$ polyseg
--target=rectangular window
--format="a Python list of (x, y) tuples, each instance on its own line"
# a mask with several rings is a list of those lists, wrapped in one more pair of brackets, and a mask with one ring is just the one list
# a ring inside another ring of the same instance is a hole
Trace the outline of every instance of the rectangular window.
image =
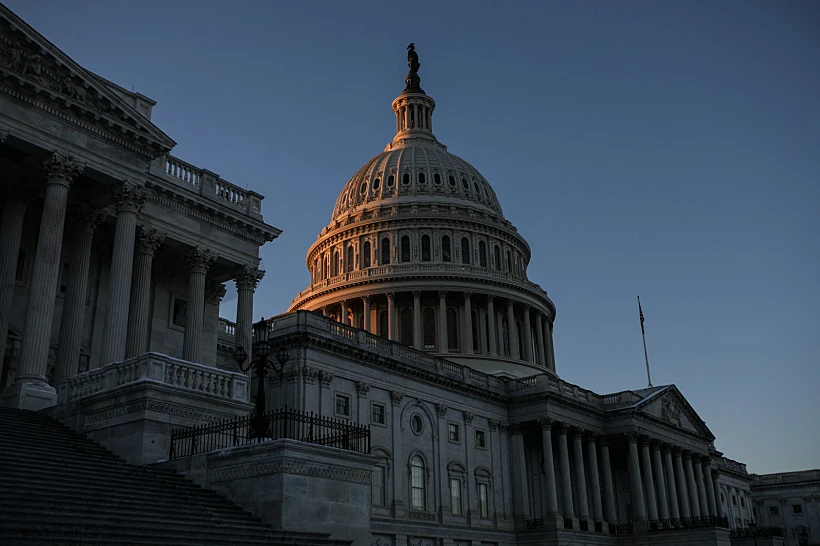
[(779, 516), (779, 507), (777, 506), (770, 506), (769, 509), (769, 515), (772, 516)]
[(745, 499), (744, 497), (740, 497), (740, 501), (741, 507), (745, 507)]
[(488, 485), (484, 483), (480, 483), (478, 486), (478, 490), (479, 510), (481, 518), (489, 518), (489, 510), (488, 489)]
[(385, 406), (377, 403), (372, 403), (371, 423), (378, 424), (385, 424)]
[(486, 438), (485, 431), (481, 430), (475, 430), (475, 444), (477, 448), (486, 448)]
[(187, 306), (187, 301), (183, 299), (174, 297), (173, 309), (172, 324), (176, 326), (184, 328), (186, 324)]
[(350, 416), (350, 397), (346, 395), (342, 394), (336, 394), (335, 401), (335, 414), (343, 416)]
[(801, 504), (794, 504), (796, 505), (792, 505), (792, 508), (793, 514), (798, 515), (803, 513), (802, 506)]
[(735, 495), (732, 495), (732, 504), (733, 506), (737, 506), (737, 502), (736, 497)]
[(448, 423), (448, 433), (449, 441), (454, 442), (460, 442), (460, 438), (459, 425), (454, 423)]
[(375, 506), (383, 506), (386, 504), (384, 495), (385, 491), (385, 468), (381, 466), (375, 466), (372, 481), (372, 504)]
[(456, 478), (451, 478), (450, 481), (451, 509), (453, 515), (462, 515), (461, 487), (461, 481)]

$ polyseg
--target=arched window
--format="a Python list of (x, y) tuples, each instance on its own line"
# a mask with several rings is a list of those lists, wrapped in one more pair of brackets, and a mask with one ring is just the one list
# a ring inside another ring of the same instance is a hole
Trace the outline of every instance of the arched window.
[(421, 260), (424, 262), (430, 262), (432, 258), (431, 247), (431, 240), (429, 235), (423, 235), (421, 239)]
[(388, 314), (387, 310), (381, 310), (379, 314), (378, 334), (386, 339), (389, 338), (388, 331), (389, 323), (388, 318)]
[(499, 271), (501, 271), (502, 267), (501, 260), (501, 254), (500, 249), (498, 245), (494, 245), (494, 251), (495, 269)]
[(329, 274), (329, 266), (330, 268), (329, 259), (330, 261), (329, 255), (325, 255), (324, 257), (323, 255), (323, 266), (324, 270), (323, 279), (327, 279), (330, 275)]
[(421, 184), (425, 184), (426, 182), (426, 178), (424, 173), (422, 172), (421, 171), (418, 175), (418, 183)]
[(405, 307), (400, 314), (400, 342), (404, 345), (409, 346), (413, 346), (414, 339), (413, 326), (413, 313), (411, 309)]
[(390, 241), (388, 237), (386, 237), (381, 240), (381, 248), (380, 265), (386, 265), (390, 263)]
[(422, 511), (426, 509), (426, 499), (425, 484), (426, 484), (424, 463), (420, 456), (416, 455), (411, 459), (411, 478), (410, 482), (411, 492), (411, 509)]
[(482, 267), (487, 267), (487, 259), (486, 244), (483, 240), (479, 242), (479, 265)]
[(447, 321), (448, 351), (458, 351), (459, 347), (459, 337), (458, 318), (456, 309), (452, 308), (448, 308), (446, 313)]
[(332, 276), (337, 276), (339, 273), (339, 261), (340, 261), (338, 249), (333, 251), (332, 266)]
[(468, 265), (471, 263), (470, 250), (470, 245), (469, 240), (466, 236), (461, 239), (461, 251), (462, 263)]
[(507, 259), (506, 268), (505, 268), (507, 272), (511, 272), (512, 268), (512, 256), (510, 251), (508, 250), (506, 254), (507, 254)]
[(502, 332), (503, 352), (504, 356), (510, 356), (510, 346), (509, 325), (507, 317), (502, 317)]
[(371, 245), (370, 241), (366, 241), (363, 246), (363, 257), (362, 255), (363, 268), (367, 268), (371, 267)]
[(388, 178), (387, 182), (387, 186), (391, 188), (394, 184), (395, 180), (394, 175), (391, 174)]
[(313, 265), (313, 283), (319, 282), (320, 278), (320, 271), (318, 259), (315, 259)]
[(402, 182), (404, 185), (408, 185), (410, 182), (410, 174), (408, 173), (404, 173), (402, 178)]
[(442, 262), (451, 262), (452, 260), (451, 244), (450, 237), (445, 234), (442, 238)]
[(425, 308), (422, 314), (423, 345), (425, 349), (436, 349), (436, 314), (433, 308)]
[(400, 244), (400, 261), (403, 263), (410, 262), (410, 237), (406, 235), (401, 237)]
[(434, 183), (438, 185), (441, 184), (441, 178), (439, 173), (434, 173)]
[(455, 178), (451, 175), (449, 176), (448, 177), (448, 182), (451, 187), (455, 187), (456, 186), (456, 182)]
[(352, 245), (348, 245), (347, 254), (345, 268), (347, 272), (353, 271), (354, 263), (354, 249)]
[(472, 318), (471, 322), (472, 324), (472, 347), (474, 352), (480, 352), (480, 344), (479, 339), (480, 335), (479, 324), (479, 319), (478, 314), (475, 310), (471, 312)]
[(367, 188), (367, 184), (366, 182), (362, 182), (360, 185), (360, 192), (363, 196), (366, 192)]
[(469, 185), (465, 177), (461, 179), (463, 189), (466, 191), (469, 191)]

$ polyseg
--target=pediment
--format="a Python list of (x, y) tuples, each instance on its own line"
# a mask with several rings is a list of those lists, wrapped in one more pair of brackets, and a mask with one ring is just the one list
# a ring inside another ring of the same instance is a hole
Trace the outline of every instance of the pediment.
[(175, 144), (173, 140), (114, 92), (97, 76), (83, 68), (0, 3), (0, 91), (64, 119), (75, 123), (96, 134), (114, 141), (120, 145), (152, 158), (168, 152)]
[(680, 428), (693, 433), (714, 439), (714, 436), (697, 413), (674, 385), (671, 385), (653, 393), (636, 405), (635, 409), (639, 412), (660, 420), (671, 426)]

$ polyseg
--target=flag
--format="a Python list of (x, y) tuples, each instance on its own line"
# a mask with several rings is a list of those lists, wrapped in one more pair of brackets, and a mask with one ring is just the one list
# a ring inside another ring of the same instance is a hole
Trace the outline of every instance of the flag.
[(643, 314), (639, 298), (638, 297), (639, 309), (639, 313), (640, 321), (642, 332), (642, 334), (645, 334), (644, 325), (644, 314)]

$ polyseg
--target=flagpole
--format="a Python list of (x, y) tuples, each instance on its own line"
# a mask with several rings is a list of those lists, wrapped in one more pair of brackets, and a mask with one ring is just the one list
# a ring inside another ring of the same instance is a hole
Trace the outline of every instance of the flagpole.
[(647, 349), (646, 345), (644, 325), (644, 318), (640, 302), (640, 298), (638, 295), (639, 310), (640, 320), (642, 333), (643, 345), (648, 383), (648, 387), (652, 387), (648, 357)]

